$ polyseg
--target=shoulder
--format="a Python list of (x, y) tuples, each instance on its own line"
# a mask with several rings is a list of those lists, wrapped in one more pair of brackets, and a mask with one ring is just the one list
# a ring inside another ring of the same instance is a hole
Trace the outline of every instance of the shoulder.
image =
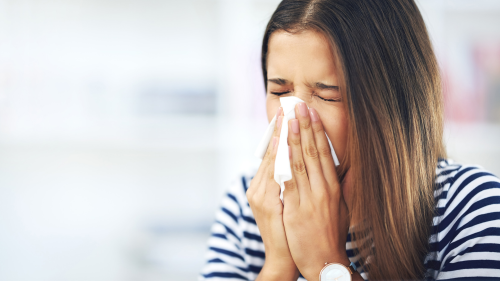
[(232, 195), (242, 203), (245, 202), (248, 204), (246, 198), (246, 192), (248, 189), (252, 180), (256, 173), (257, 172), (253, 169), (249, 169), (243, 171), (237, 176), (233, 179), (227, 191), (227, 195), (231, 197), (231, 195)]
[(430, 240), (430, 255), (426, 262), (433, 277), (438, 279), (471, 278), (479, 278), (493, 276), (500, 276), (500, 180), (496, 176), (479, 166), (457, 164), (450, 160), (440, 160), (436, 172), (436, 188), (435, 192), (436, 208)]
[(208, 250), (205, 256), (206, 263), (199, 277), (199, 280), (254, 280), (263, 266), (265, 254), (264, 247), (260, 234), (250, 207), (246, 197), (246, 192), (255, 173), (251, 170), (242, 173), (232, 181), (221, 201), (219, 210), (216, 212), (215, 221), (212, 226), (211, 231), (211, 236), (208, 241)]
[(436, 185), (435, 196), (437, 203), (438, 214), (443, 215), (443, 212), (450, 212), (457, 207), (472, 207), (473, 204), (478, 207), (477, 203), (488, 204), (492, 200), (500, 196), (500, 182), (499, 178), (480, 166), (456, 164), (451, 160), (441, 160), (438, 164), (436, 171)]
[(248, 231), (254, 232), (258, 231), (257, 226), (246, 196), (246, 192), (250, 185), (252, 179), (255, 174), (255, 170), (248, 170), (241, 173), (233, 179), (221, 201), (219, 210), (216, 214), (216, 222), (213, 226), (222, 225), (226, 231), (228, 231), (240, 240), (246, 236), (249, 236)]
[(247, 170), (242, 172), (236, 177), (232, 181), (223, 198), (221, 204), (221, 210), (231, 214), (230, 215), (234, 221), (242, 220), (246, 221), (250, 223), (255, 224), (247, 198), (246, 193), (255, 174), (255, 170)]

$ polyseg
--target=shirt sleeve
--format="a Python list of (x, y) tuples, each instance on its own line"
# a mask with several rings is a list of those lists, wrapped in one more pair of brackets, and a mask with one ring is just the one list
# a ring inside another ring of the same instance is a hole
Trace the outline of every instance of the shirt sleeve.
[(463, 168), (464, 173), (459, 173), (460, 177), (455, 179), (453, 193), (449, 195), (451, 199), (447, 202), (446, 211), (447, 215), (442, 223), (449, 226), (447, 233), (442, 239), (446, 242), (444, 248), (439, 253), (439, 258), (442, 262), (436, 280), (500, 280), (500, 180), (496, 177), (480, 168)]
[[(253, 280), (260, 271), (261, 267), (253, 268), (252, 262), (246, 253), (249, 251), (246, 240), (252, 231), (255, 233), (253, 238), (262, 241), (256, 225), (252, 215), (247, 213), (250, 209), (247, 205), (246, 195), (247, 183), (247, 179), (244, 175), (239, 181), (235, 181), (223, 198), (219, 210), (216, 212), (215, 221), (211, 228), (211, 235), (208, 241), (208, 249), (205, 257), (206, 263), (199, 276), (199, 280), (222, 280), (226, 281), (231, 280)], [(263, 264), (264, 253), (262, 247), (262, 260), (261, 264)], [(255, 229), (251, 229), (252, 221), (254, 225)]]

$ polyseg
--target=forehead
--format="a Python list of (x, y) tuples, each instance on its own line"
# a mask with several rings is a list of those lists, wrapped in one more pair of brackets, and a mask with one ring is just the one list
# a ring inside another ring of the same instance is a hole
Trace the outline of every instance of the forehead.
[(306, 79), (319, 80), (327, 80), (331, 82), (336, 82), (336, 69), (331, 46), (325, 36), (319, 32), (312, 30), (306, 30), (295, 33), (291, 33), (281, 30), (273, 33), (270, 37), (269, 43), (267, 64), (268, 78), (273, 78), (276, 76), (287, 79), (293, 79), (300, 76)]

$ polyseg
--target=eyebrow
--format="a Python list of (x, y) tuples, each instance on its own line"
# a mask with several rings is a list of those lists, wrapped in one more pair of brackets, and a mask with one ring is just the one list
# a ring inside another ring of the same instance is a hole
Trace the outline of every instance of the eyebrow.
[[(319, 82), (318, 82), (314, 84), (314, 87), (323, 90), (338, 90), (339, 88), (339, 86), (329, 85)], [(273, 78), (266, 80), (269, 82), (271, 82), (282, 86), (290, 83), (291, 82), (287, 80), (282, 78)]]
[(267, 80), (268, 82), (272, 82), (279, 85), (285, 85), (289, 83), (289, 81), (285, 79), (279, 78), (272, 78)]
[(339, 86), (327, 85), (319, 82), (315, 84), (315, 87), (319, 89), (325, 89), (334, 90), (338, 90), (339, 88)]

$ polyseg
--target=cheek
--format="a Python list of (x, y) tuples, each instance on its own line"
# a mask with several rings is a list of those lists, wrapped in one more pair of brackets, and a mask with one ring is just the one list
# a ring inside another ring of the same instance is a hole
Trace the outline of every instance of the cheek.
[(276, 114), (277, 111), (280, 106), (280, 102), (278, 97), (273, 97), (273, 95), (271, 94), (267, 94), (266, 99), (266, 109), (267, 113), (268, 121), (269, 122), (273, 119)]

